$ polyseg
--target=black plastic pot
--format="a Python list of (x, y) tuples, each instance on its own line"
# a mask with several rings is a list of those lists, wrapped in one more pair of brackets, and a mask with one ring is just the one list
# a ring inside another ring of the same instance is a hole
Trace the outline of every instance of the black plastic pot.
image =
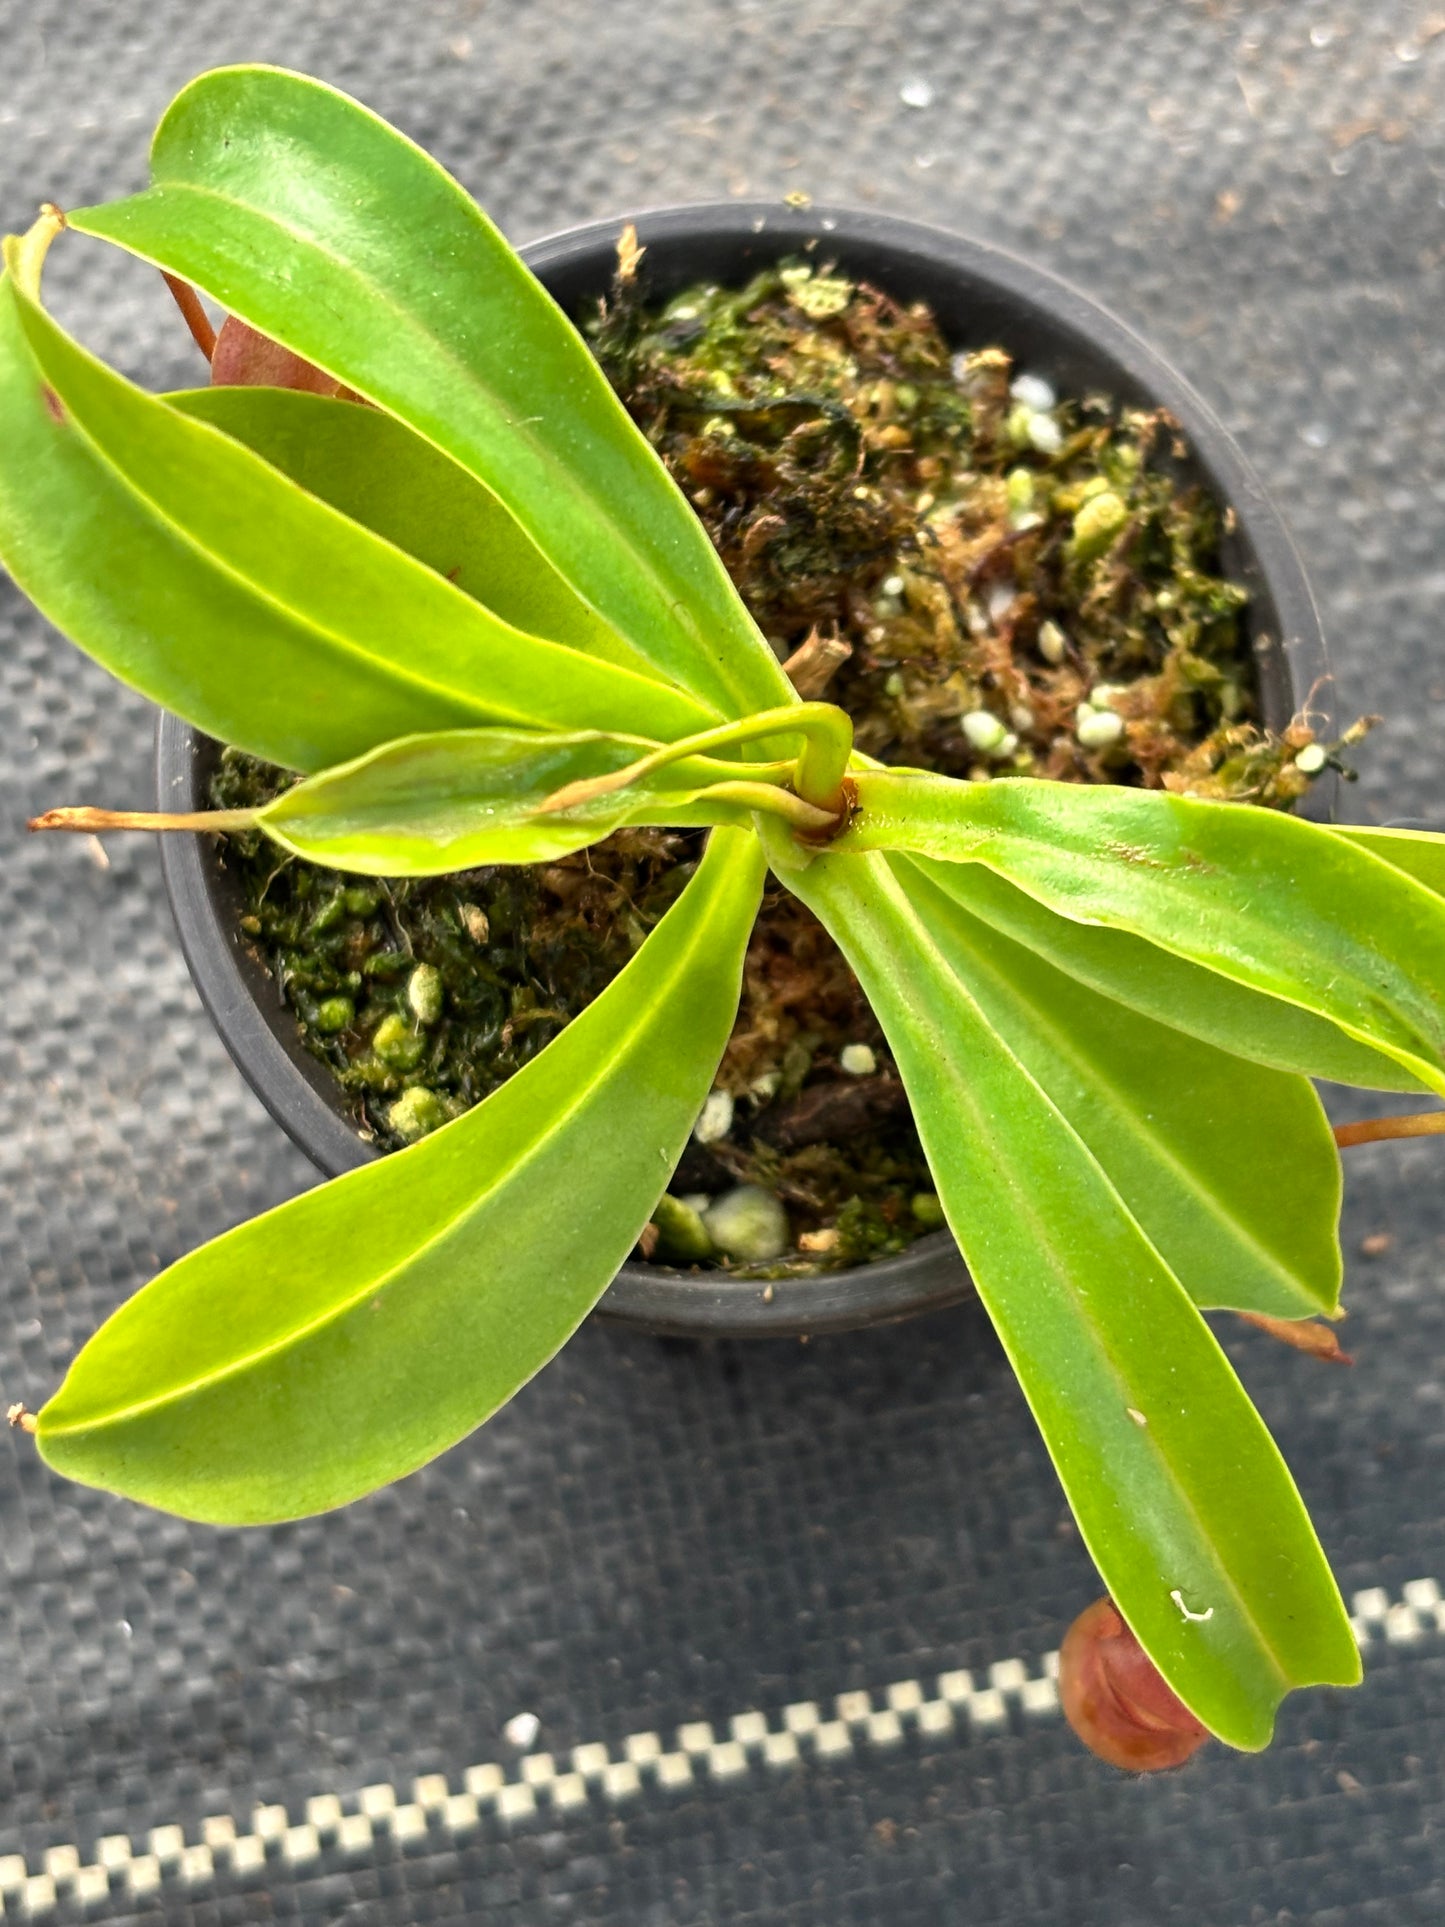
[[(1248, 620), (1265, 719), (1278, 728), (1302, 705), (1329, 717), (1331, 685), (1317, 612), (1291, 538), (1229, 433), (1194, 391), (1128, 328), (1066, 284), (1022, 260), (943, 231), (887, 216), (824, 208), (726, 202), (636, 215), (651, 292), (665, 296), (703, 278), (739, 284), (757, 268), (816, 243), (815, 255), (906, 300), (923, 299), (959, 346), (999, 344), (1066, 394), (1098, 389), (1131, 403), (1165, 406), (1181, 423), (1195, 471), (1238, 518), (1224, 555), (1227, 571), (1251, 589)], [(338, 1087), (304, 1048), (273, 984), (240, 942), (238, 893), (207, 839), (162, 838), (166, 882), (192, 979), (236, 1063), (276, 1120), (325, 1173), (336, 1176), (378, 1155), (354, 1130)], [(951, 1238), (942, 1232), (920, 1240), (904, 1254), (843, 1272), (765, 1284), (719, 1272), (697, 1274), (626, 1264), (601, 1301), (599, 1314), (654, 1332), (684, 1335), (799, 1335), (892, 1322), (969, 1296), (972, 1283)], [(565, 310), (576, 315), (606, 289), (624, 216), (539, 241), (522, 252)], [(172, 716), (164, 716), (157, 736), (159, 807), (169, 810), (201, 809), (218, 747)], [(1330, 808), (1317, 786), (1310, 815)]]

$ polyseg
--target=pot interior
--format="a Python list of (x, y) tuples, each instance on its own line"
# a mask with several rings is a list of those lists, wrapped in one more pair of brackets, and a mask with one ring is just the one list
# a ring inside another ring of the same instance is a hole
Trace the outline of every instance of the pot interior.
[[(1316, 613), (1289, 537), (1228, 434), (1192, 390), (1127, 329), (1066, 285), (1013, 257), (912, 223), (839, 211), (731, 204), (637, 216), (647, 295), (661, 300), (700, 280), (739, 285), (763, 267), (800, 252), (901, 299), (926, 302), (956, 348), (998, 344), (1065, 395), (1100, 391), (1129, 404), (1165, 407), (1178, 419), (1190, 451), (1179, 472), (1201, 482), (1234, 510), (1235, 524), (1222, 545), (1222, 570), (1250, 590), (1243, 623), (1256, 661), (1262, 719), (1278, 729), (1304, 704), (1328, 721), (1330, 687)], [(243, 903), (239, 883), (202, 838), (162, 838), (163, 862), (185, 954), (200, 993), (237, 1063), (283, 1128), (328, 1176), (354, 1169), (379, 1154), (361, 1135), (347, 1095), (306, 1048), (273, 980), (239, 935)], [(715, 1335), (817, 1332), (885, 1322), (960, 1300), (972, 1283), (949, 1235), (935, 1232), (900, 1253), (848, 1271), (764, 1283), (724, 1272), (688, 1273), (652, 1265), (626, 1265), (598, 1308), (602, 1314), (659, 1332)], [(608, 287), (623, 217), (538, 243), (523, 253), (563, 309), (582, 317)], [(158, 757), (162, 808), (203, 809), (220, 747), (169, 716), (162, 718)], [(1316, 794), (1309, 814), (1329, 810), (1330, 796)]]

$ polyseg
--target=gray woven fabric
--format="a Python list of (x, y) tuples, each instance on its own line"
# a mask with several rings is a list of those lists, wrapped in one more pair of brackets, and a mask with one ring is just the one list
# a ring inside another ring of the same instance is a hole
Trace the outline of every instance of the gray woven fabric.
[[(0, 1894), (8, 1917), (405, 1922), (1069, 1923), (1069, 1927), (1423, 1924), (1445, 1916), (1445, 1634), (1424, 1581), (1445, 1576), (1441, 1151), (1429, 1144), (1352, 1154), (1345, 1222), (1355, 1371), (1330, 1370), (1231, 1331), (1226, 1338), (1292, 1462), (1368, 1636), (1366, 1687), (1291, 1701), (1275, 1749), (1253, 1760), (1211, 1749), (1182, 1775), (1135, 1784), (1085, 1758), (1028, 1677), (1096, 1586), (1019, 1397), (977, 1312), (810, 1346), (685, 1349), (591, 1328), (484, 1433), (404, 1485), (324, 1521), (245, 1535), (189, 1527), (54, 1481), (21, 1438), (0, 1450)], [(438, 153), (518, 239), (624, 206), (799, 189), (934, 220), (1022, 250), (1075, 279), (1147, 334), (1219, 406), (1290, 517), (1325, 608), (1348, 706), (1386, 713), (1349, 804), (1366, 820), (1445, 815), (1439, 788), (1445, 447), (1435, 419), (1444, 371), (1445, 23), (1423, 7), (1348, 0), (1329, 6), (868, 0), (647, 4), (155, 0), (147, 5), (0, 4), (0, 217), (21, 227), (41, 197), (77, 204), (141, 183), (147, 133), (176, 86), (209, 63), (259, 57), (310, 69), (355, 91)], [(24, 816), (63, 800), (146, 801), (152, 719), (0, 585), (0, 833), (6, 898), (0, 1055), (9, 1129), (0, 1141), (0, 1393), (39, 1404), (82, 1337), (161, 1263), (311, 1180), (226, 1060), (187, 983), (149, 846), (24, 840)], [(94, 345), (159, 384), (195, 368), (155, 278), (78, 239), (54, 251), (56, 297)], [(483, 1765), (528, 1788), (506, 1723), (525, 1711), (570, 1784), (497, 1796)], [(650, 1762), (640, 1734), (691, 1763), (671, 1788)], [(926, 1731), (913, 1702), (947, 1708)]]

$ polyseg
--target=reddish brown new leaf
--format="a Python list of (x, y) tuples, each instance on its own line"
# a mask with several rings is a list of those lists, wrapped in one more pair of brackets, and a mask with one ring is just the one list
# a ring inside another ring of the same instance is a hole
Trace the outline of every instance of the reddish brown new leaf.
[(228, 315), (221, 326), (211, 358), (211, 381), (213, 385), (250, 385), (296, 389), (332, 397), (351, 394), (336, 379), (234, 316)]

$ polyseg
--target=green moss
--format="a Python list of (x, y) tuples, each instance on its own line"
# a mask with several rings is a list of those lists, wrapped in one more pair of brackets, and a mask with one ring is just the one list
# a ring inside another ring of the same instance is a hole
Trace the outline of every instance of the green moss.
[[(681, 889), (694, 859), (693, 839), (645, 833), (613, 840), (602, 869), (581, 856), (536, 869), (500, 868), (426, 881), (387, 880), (362, 885), (278, 854), (251, 835), (225, 839), (222, 861), (235, 876), (245, 902), (240, 927), (273, 975), (311, 1050), (330, 1067), (352, 1099), (358, 1126), (388, 1149), (410, 1139), (391, 1123), (392, 1106), (408, 1086), (423, 1086), (457, 1114), (485, 1096), (535, 1055), (612, 977)], [(235, 749), (226, 749), (211, 784), (211, 799), (219, 807), (248, 807), (277, 792), (288, 779)]]

